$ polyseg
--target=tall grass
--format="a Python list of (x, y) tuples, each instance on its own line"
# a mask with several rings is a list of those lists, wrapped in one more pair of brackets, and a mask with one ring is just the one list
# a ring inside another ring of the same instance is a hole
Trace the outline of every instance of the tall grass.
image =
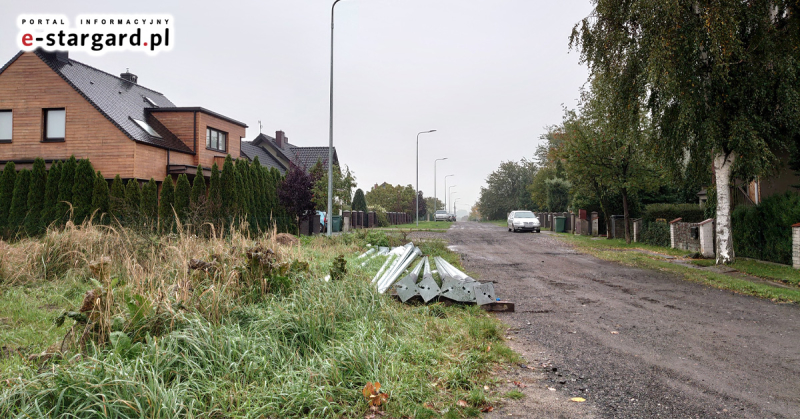
[[(476, 307), (408, 306), (377, 293), (369, 281), (382, 260), (355, 260), (366, 242), (357, 236), (304, 239), (301, 246), (278, 246), (274, 231), (253, 237), (235, 230), (221, 238), (200, 238), (186, 234), (148, 236), (122, 229), (83, 224), (50, 231), (41, 240), (27, 239), (5, 247), (0, 266), (4, 288), (50, 282), (81, 280), (99, 284), (105, 295), (106, 335), (95, 334), (83, 345), (43, 364), (32, 362), (3, 374), (0, 383), (0, 417), (161, 418), (363, 417), (368, 408), (361, 391), (367, 382), (379, 382), (390, 397), (387, 409), (392, 417), (433, 417), (444, 411), (470, 413), (454, 403), (481, 388), (493, 363), (515, 357), (500, 341), (501, 325)], [(338, 254), (345, 257), (348, 272), (342, 280), (326, 282), (318, 280), (326, 275)], [(271, 266), (255, 271), (247, 253), (253, 249), (272, 249)], [(187, 269), (192, 258), (214, 263), (208, 271)], [(431, 252), (446, 253), (443, 242), (427, 244)], [(107, 276), (96, 265), (102, 259), (109, 260)]]

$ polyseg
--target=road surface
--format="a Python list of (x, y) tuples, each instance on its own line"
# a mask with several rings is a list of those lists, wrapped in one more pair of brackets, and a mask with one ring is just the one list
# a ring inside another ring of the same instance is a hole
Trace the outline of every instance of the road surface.
[[(671, 274), (623, 266), (581, 254), (548, 233), (510, 233), (505, 228), (485, 223), (458, 222), (445, 235), (453, 249), (460, 253), (466, 270), (477, 273), (482, 281), (494, 280), (497, 296), (516, 302), (516, 312), (497, 315), (511, 326), (509, 343), (526, 357), (533, 370), (526, 368), (509, 373), (527, 380), (529, 397), (493, 412), (492, 417), (616, 417), (625, 418), (670, 417), (800, 418), (800, 307), (795, 304), (780, 304), (682, 280)], [(568, 402), (574, 395), (587, 399), (584, 403)]]

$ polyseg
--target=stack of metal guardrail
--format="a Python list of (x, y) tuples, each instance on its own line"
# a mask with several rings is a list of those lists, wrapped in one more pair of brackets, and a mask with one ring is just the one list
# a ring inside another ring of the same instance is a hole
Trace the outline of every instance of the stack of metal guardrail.
[[(382, 254), (388, 254), (387, 259), (372, 280), (380, 293), (384, 293), (394, 285), (399, 298), (404, 302), (418, 295), (426, 302), (438, 297), (443, 297), (460, 302), (472, 302), (481, 305), (488, 304), (496, 301), (493, 283), (481, 283), (470, 277), (440, 257), (433, 257), (437, 270), (431, 272), (429, 259), (426, 255), (408, 274), (399, 279), (401, 276), (422, 253), (413, 243), (409, 243), (404, 246), (395, 248), (390, 251), (385, 247), (374, 253), (372, 257)], [(359, 257), (364, 257), (374, 252), (370, 251)], [(434, 273), (438, 274), (440, 281), (435, 280)]]

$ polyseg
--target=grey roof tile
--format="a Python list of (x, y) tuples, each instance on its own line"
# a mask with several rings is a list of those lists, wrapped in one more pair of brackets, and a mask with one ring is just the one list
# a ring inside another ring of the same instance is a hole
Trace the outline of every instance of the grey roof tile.
[(276, 168), (281, 174), (285, 174), (286, 169), (282, 164), (263, 148), (251, 142), (245, 141), (241, 141), (241, 154), (245, 156), (252, 161), (257, 156), (261, 165), (270, 168)]

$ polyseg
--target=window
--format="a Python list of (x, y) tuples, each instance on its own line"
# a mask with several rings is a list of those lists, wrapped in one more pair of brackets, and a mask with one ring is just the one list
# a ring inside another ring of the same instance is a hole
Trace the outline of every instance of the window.
[(137, 119), (131, 118), (138, 125), (151, 136), (158, 138), (162, 138), (150, 125), (143, 121)]
[(0, 142), (11, 142), (12, 138), (12, 110), (0, 110)]
[(44, 136), (43, 141), (64, 141), (65, 137), (65, 109), (44, 109)]
[(159, 107), (152, 99), (146, 96), (143, 96), (145, 102), (147, 103), (153, 107)]
[(211, 128), (207, 128), (206, 144), (206, 148), (209, 149), (224, 152), (226, 151), (227, 133)]

